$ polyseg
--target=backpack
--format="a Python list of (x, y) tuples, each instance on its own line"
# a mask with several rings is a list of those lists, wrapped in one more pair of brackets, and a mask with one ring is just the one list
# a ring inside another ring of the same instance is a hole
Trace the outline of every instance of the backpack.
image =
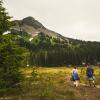
[(93, 75), (93, 70), (92, 69), (88, 69), (87, 71), (87, 75), (88, 77), (92, 77)]

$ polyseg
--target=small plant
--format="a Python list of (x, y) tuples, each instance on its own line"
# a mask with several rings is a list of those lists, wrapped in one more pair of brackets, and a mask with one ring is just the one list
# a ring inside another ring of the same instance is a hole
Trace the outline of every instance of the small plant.
[(38, 75), (37, 71), (35, 67), (33, 67), (33, 70), (31, 74), (32, 76), (32, 80), (35, 81), (36, 80)]

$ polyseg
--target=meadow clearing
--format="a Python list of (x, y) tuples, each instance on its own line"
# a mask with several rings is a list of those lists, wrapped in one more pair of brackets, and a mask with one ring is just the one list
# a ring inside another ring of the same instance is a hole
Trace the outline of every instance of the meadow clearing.
[(94, 70), (95, 70), (96, 82), (96, 87), (90, 87), (88, 86), (88, 82), (85, 74), (86, 68), (84, 67), (79, 67), (78, 69), (80, 77), (80, 83), (79, 87), (74, 87), (72, 81), (70, 79), (72, 67), (71, 68), (65, 67), (55, 67), (51, 68), (39, 67), (38, 68), (34, 67), (28, 67), (20, 69), (21, 72), (25, 78), (23, 80), (20, 84), (21, 86), (18, 88), (9, 89), (5, 91), (6, 90), (1, 90), (0, 93), (0, 100), (100, 100), (100, 69), (99, 67), (95, 67)]

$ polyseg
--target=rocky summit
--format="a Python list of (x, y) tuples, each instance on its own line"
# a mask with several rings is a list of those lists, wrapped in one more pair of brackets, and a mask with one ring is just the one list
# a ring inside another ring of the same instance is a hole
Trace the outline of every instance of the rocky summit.
[(58, 33), (54, 32), (55, 31), (50, 30), (45, 27), (38, 21), (34, 18), (30, 16), (28, 17), (27, 17), (21, 20), (17, 20), (13, 21), (15, 22), (15, 25), (11, 28), (15, 31), (21, 31), (31, 34), (34, 38), (34, 36), (38, 35), (38, 33), (42, 32), (46, 35), (54, 37), (56, 37), (65, 38), (63, 36)]

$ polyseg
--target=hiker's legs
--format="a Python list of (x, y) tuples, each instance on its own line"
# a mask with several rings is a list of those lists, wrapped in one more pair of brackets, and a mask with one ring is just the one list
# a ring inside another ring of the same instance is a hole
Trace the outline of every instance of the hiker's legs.
[(90, 79), (89, 81), (89, 85), (92, 86), (91, 81)]
[(76, 80), (76, 87), (77, 87), (79, 83), (78, 84), (78, 80)]
[(76, 86), (76, 81), (73, 82), (74, 86)]
[(92, 81), (94, 88), (95, 86), (95, 81), (94, 80)]
[(76, 79), (74, 82), (74, 86), (77, 87), (78, 85), (78, 81)]
[(95, 88), (95, 81), (93, 80), (89, 80), (89, 84), (90, 86), (94, 86)]

